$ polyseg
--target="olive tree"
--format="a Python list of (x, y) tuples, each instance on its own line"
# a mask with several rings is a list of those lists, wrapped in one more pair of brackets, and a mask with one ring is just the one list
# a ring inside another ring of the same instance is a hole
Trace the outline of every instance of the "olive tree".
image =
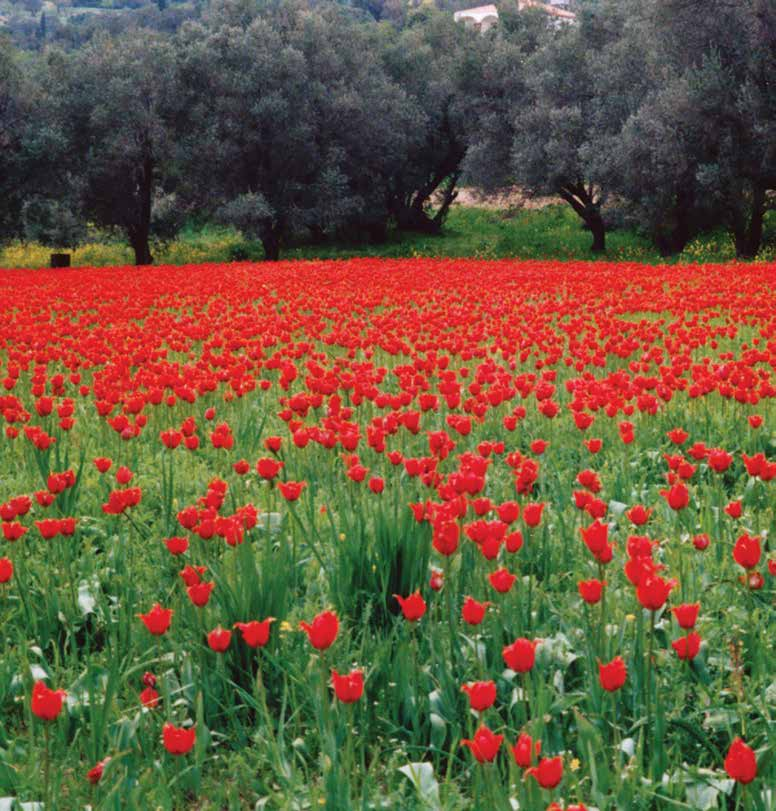
[(0, 242), (19, 235), (21, 222), (22, 194), (22, 171), (25, 123), (24, 83), (22, 73), (13, 50), (5, 38), (0, 38)]
[(98, 226), (122, 232), (132, 247), (137, 266), (152, 263), (151, 244), (152, 240), (170, 238), (181, 219), (170, 215), (169, 205), (157, 211), (157, 203), (175, 188), (174, 153), (180, 135), (175, 51), (167, 38), (147, 31), (137, 31), (114, 39), (103, 34), (73, 54), (52, 53), (48, 57), (46, 106), (49, 126), (61, 135), (60, 171), (67, 171), (72, 178), (72, 203), (78, 206), (87, 220)]
[(209, 212), (262, 242), (267, 260), (278, 259), (283, 243), (299, 235), (322, 240), (352, 226), (378, 236), (384, 234), (390, 205), (382, 181), (402, 159), (414, 111), (403, 90), (390, 81), (377, 59), (386, 30), (356, 22), (346, 10), (328, 5), (313, 12), (293, 3), (283, 3), (270, 14), (261, 14), (247, 2), (221, 4), (216, 12), (199, 23), (185, 27), (180, 36), (180, 65), (189, 125), (180, 145), (186, 170), (186, 192), (194, 207), (205, 215)]

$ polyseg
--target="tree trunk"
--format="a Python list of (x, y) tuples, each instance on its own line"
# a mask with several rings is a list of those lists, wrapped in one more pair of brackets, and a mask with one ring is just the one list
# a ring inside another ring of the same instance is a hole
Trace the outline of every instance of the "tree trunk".
[[(418, 188), (410, 191), (410, 200), (408, 204), (403, 198), (394, 214), (398, 230), (412, 231), (429, 234), (438, 234), (440, 231), (451, 204), (457, 195), (456, 184), (460, 174), (460, 167), (466, 152), (450, 134), (451, 142), (446, 153), (434, 168), (424, 184)], [(426, 213), (425, 206), (442, 184), (445, 184), (441, 206), (432, 218)], [(449, 122), (444, 125), (449, 129)]]
[(261, 239), (262, 245), (265, 252), (265, 261), (278, 261), (280, 254), (280, 240), (278, 228), (271, 228), (265, 232)]
[(320, 225), (315, 224), (309, 226), (310, 236), (310, 244), (318, 246), (328, 243), (328, 237), (325, 231)]
[(755, 259), (759, 251), (762, 239), (764, 217), (766, 208), (766, 199), (765, 190), (759, 186), (755, 186), (753, 193), (751, 208), (748, 219), (744, 215), (741, 219), (741, 223), (734, 229), (734, 236), (736, 251), (736, 258), (744, 260)]
[(586, 222), (590, 229), (593, 236), (593, 242), (590, 250), (595, 253), (601, 253), (605, 251), (605, 239), (606, 233), (604, 223), (599, 211), (595, 208), (587, 217)]
[(388, 225), (387, 220), (381, 220), (367, 225), (366, 228), (370, 243), (375, 244), (383, 244), (387, 239), (387, 233)]
[(595, 253), (600, 253), (605, 251), (606, 228), (600, 213), (600, 202), (595, 201), (592, 190), (588, 190), (582, 182), (567, 184), (558, 190), (559, 196), (570, 205), (590, 230), (593, 236), (593, 242), (590, 250)]
[(148, 153), (143, 162), (143, 166), (137, 174), (137, 190), (138, 198), (137, 221), (128, 228), (128, 236), (135, 255), (135, 266), (141, 266), (153, 264), (153, 258), (150, 251), (149, 243), (151, 223), (153, 182), (153, 159)]
[(653, 240), (661, 256), (665, 258), (681, 253), (689, 242), (696, 234), (698, 230), (697, 217), (695, 213), (695, 193), (692, 178), (685, 180), (677, 192), (676, 197), (671, 207), (666, 211), (663, 219), (655, 228)]
[(142, 265), (153, 265), (154, 261), (148, 242), (148, 231), (137, 228), (131, 228), (129, 235), (129, 242), (135, 254), (135, 264), (138, 268)]
[(410, 206), (404, 207), (396, 212), (396, 224), (398, 229), (402, 231), (408, 231), (427, 234), (439, 234), (441, 224), (428, 216), (423, 207), (424, 199), (423, 201), (418, 194)]
[(444, 187), (442, 201), (440, 206), (434, 217), (434, 222), (438, 223), (440, 229), (447, 217), (450, 207), (458, 195), (457, 184), (460, 174), (457, 170), (447, 180)]

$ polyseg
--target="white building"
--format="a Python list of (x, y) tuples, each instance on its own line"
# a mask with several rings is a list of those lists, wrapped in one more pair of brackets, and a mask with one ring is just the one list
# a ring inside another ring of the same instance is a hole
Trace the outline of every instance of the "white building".
[[(459, 11), (454, 13), (454, 20), (483, 32), (489, 30), (498, 20), (498, 10), (495, 4), (489, 4)], [(529, 8), (535, 8), (543, 11), (554, 18), (555, 22), (560, 24), (573, 22), (576, 18), (575, 14), (569, 10), (570, 0), (522, 0), (518, 0), (518, 10), (523, 10)]]
[(498, 11), (495, 5), (490, 4), (459, 11), (454, 13), (454, 20), (457, 22), (463, 22), (467, 27), (470, 26), (476, 29), (484, 32), (491, 28), (498, 20)]

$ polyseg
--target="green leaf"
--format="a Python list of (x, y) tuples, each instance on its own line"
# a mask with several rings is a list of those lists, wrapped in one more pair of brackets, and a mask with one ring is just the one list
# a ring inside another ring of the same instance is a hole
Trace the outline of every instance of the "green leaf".
[(423, 762), (417, 762), (408, 764), (399, 768), (398, 771), (409, 779), (415, 787), (419, 797), (424, 804), (429, 808), (434, 809), (441, 809), (439, 793), (439, 786), (434, 774), (434, 770), (432, 764)]

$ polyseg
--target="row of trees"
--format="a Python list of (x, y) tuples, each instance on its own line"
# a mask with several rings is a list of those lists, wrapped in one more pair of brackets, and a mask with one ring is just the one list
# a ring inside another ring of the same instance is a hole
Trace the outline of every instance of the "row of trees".
[(727, 226), (740, 257), (754, 257), (760, 245), (764, 217), (776, 185), (776, 0), (586, 0), (575, 25), (556, 28), (543, 13), (502, 9), (500, 25), (484, 36), (454, 23), (449, 13), (417, 10), (405, 26), (367, 20), (342, 6), (281, 0), (270, 7), (258, 0), (214, 0), (199, 19), (185, 23), (175, 34), (147, 31), (97, 36), (81, 49), (21, 55), (0, 47), (0, 237), (33, 238), (69, 248), (83, 240), (85, 223), (124, 232), (139, 264), (152, 262), (152, 244), (170, 238), (190, 218), (228, 223), (263, 244), (267, 258), (276, 259), (287, 239), (384, 239), (390, 227), (438, 232), (462, 179), (486, 190), (517, 184), (533, 194), (556, 194), (570, 205), (593, 234), (593, 250), (604, 250), (607, 228), (627, 220), (651, 235), (663, 254), (675, 253), (704, 228)]
[(559, 195), (573, 208), (593, 234), (593, 250), (604, 250), (607, 225), (627, 221), (650, 235), (663, 255), (678, 254), (699, 231), (724, 225), (734, 238), (738, 257), (753, 258), (760, 247), (764, 218), (776, 188), (776, 2), (769, 0), (604, 0), (583, 4), (579, 25), (568, 27), (533, 49), (516, 77), (515, 58), (505, 58), (494, 84), (504, 90), (498, 107), (492, 107), (469, 150), (467, 165), (470, 176), (489, 188), (515, 181), (533, 191)]

